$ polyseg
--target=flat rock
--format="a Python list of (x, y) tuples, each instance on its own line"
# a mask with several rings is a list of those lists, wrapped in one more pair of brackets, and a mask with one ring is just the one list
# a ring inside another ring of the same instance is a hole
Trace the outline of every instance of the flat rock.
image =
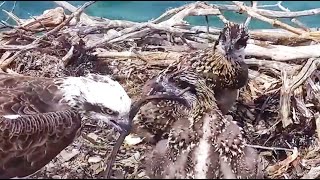
[(61, 151), (60, 155), (59, 156), (59, 160), (63, 162), (64, 162), (68, 161), (74, 157), (78, 154), (80, 153), (80, 151), (76, 149), (72, 149), (72, 150), (68, 152), (68, 151), (65, 150)]

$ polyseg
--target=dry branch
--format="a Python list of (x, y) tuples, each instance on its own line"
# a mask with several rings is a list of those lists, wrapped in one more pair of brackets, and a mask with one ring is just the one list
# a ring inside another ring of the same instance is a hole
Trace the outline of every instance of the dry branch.
[[(292, 18), (291, 21), (292, 22), (296, 24), (300, 27), (306, 31), (310, 32), (308, 31), (311, 31), (301, 22), (297, 19), (296, 18)], [(286, 12), (290, 12), (290, 10), (289, 9), (284, 7), (281, 5), (282, 1), (279, 1), (279, 3), (277, 3), (278, 7), (282, 10)]]
[(283, 125), (283, 127), (286, 127), (292, 123), (291, 119), (289, 118), (290, 110), (290, 100), (291, 94), (295, 89), (303, 84), (318, 67), (319, 66), (320, 68), (320, 59), (318, 59), (310, 58), (306, 63), (301, 70), (298, 75), (295, 76), (290, 79), (287, 78), (287, 74), (285, 70), (283, 72), (283, 86), (281, 90), (280, 104), (281, 110), (281, 117)]
[(238, 1), (233, 1), (236, 5), (240, 7), (240, 10), (246, 12), (248, 15), (253, 17), (262, 21), (264, 21), (272, 25), (272, 26), (284, 28), (285, 29), (296, 34), (301, 35), (306, 32), (302, 30), (291, 26), (281, 22), (282, 21), (276, 20), (274, 20), (263, 16), (255, 12), (255, 10), (249, 7), (243, 5), (243, 3)]
[[(314, 9), (307, 10), (292, 12), (287, 12), (270, 10), (262, 9), (255, 9), (254, 11), (259, 14), (266, 17), (271, 18), (294, 18), (304, 16), (309, 16), (316, 15), (320, 14), (320, 8), (316, 8)], [(211, 5), (214, 7), (219, 9), (220, 10), (232, 11), (239, 12), (241, 11), (241, 8), (239, 6), (235, 5)]]
[(247, 56), (261, 57), (268, 58), (279, 61), (287, 61), (291, 60), (302, 59), (315, 58), (320, 57), (320, 53), (319, 48), (320, 48), (320, 44), (305, 46), (298, 46), (294, 47), (279, 45), (270, 45), (266, 47), (263, 47), (252, 44), (248, 44), (247, 48), (245, 50)]

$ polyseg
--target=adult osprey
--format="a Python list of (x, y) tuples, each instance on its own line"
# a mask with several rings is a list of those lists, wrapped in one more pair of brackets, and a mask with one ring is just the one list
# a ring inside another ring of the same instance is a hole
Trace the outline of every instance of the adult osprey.
[(105, 122), (120, 131), (126, 130), (130, 128), (129, 115), (131, 100), (121, 85), (107, 76), (93, 74), (89, 74), (84, 77), (47, 78), (39, 77), (20, 76), (4, 73), (0, 73), (0, 178), (24, 177), (34, 173), (44, 166), (56, 156), (76, 138), (79, 133), (81, 126), (81, 122), (86, 119), (94, 119), (100, 121)]

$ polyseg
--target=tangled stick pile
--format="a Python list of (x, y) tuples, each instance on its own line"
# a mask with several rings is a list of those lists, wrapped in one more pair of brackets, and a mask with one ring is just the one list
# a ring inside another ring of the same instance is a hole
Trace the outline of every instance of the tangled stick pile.
[[(320, 14), (320, 9), (315, 9), (298, 12), (290, 12), (278, 2), (279, 12), (260, 8), (255, 1), (251, 7), (234, 0), (232, 5), (217, 5), (200, 2), (191, 3), (181, 7), (169, 10), (158, 18), (144, 23), (140, 23), (92, 17), (82, 11), (94, 2), (85, 3), (79, 10), (65, 1), (55, 2), (63, 7), (47, 10), (42, 15), (29, 19), (20, 19), (12, 13), (6, 12), (17, 24), (11, 25), (4, 23), (0, 35), (0, 69), (8, 73), (16, 73), (25, 75), (55, 77), (71, 75), (76, 76), (82, 75), (88, 72), (94, 72), (112, 75), (124, 86), (130, 96), (134, 99), (138, 98), (145, 82), (178, 58), (184, 52), (212, 46), (214, 41), (218, 39), (220, 28), (189, 25), (185, 18), (189, 16), (217, 16), (224, 22), (228, 22), (222, 13), (226, 11), (234, 11), (248, 15), (248, 19), (253, 18), (272, 24), (276, 29), (249, 30), (250, 38), (246, 50), (246, 62), (250, 68), (248, 85), (241, 90), (239, 99), (230, 115), (243, 126), (249, 144), (257, 149), (267, 162), (265, 170), (269, 178), (319, 178), (319, 162), (320, 118), (319, 114), (320, 106), (320, 58), (319, 30), (305, 27), (296, 17)], [(105, 167), (107, 157), (115, 140), (115, 134), (100, 127), (96, 127), (88, 122), (82, 136), (42, 170), (33, 176), (39, 178), (43, 177), (64, 178), (95, 178), (99, 176)], [(149, 147), (132, 135), (128, 137), (126, 142), (116, 160), (114, 176), (120, 178), (124, 173), (126, 178), (139, 178), (144, 177), (144, 170), (139, 167), (139, 160), (144, 158), (143, 150)], [(291, 18), (296, 27), (283, 23), (281, 18)]]

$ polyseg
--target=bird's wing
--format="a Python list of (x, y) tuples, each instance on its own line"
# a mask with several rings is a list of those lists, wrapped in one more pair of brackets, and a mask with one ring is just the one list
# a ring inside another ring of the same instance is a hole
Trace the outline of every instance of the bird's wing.
[(54, 112), (29, 115), (22, 115), (15, 119), (8, 119), (0, 116), (0, 178), (24, 177), (34, 173), (48, 163), (73, 141), (75, 137), (77, 137), (81, 125), (81, 121), (78, 113), (67, 109), (66, 111)]
[(58, 88), (58, 86), (54, 83), (54, 79), (45, 78), (41, 77), (21, 76), (13, 75), (5, 73), (0, 73), (0, 115), (22, 115), (42, 113), (48, 112), (52, 112), (68, 108), (66, 104), (61, 103), (62, 94)]

